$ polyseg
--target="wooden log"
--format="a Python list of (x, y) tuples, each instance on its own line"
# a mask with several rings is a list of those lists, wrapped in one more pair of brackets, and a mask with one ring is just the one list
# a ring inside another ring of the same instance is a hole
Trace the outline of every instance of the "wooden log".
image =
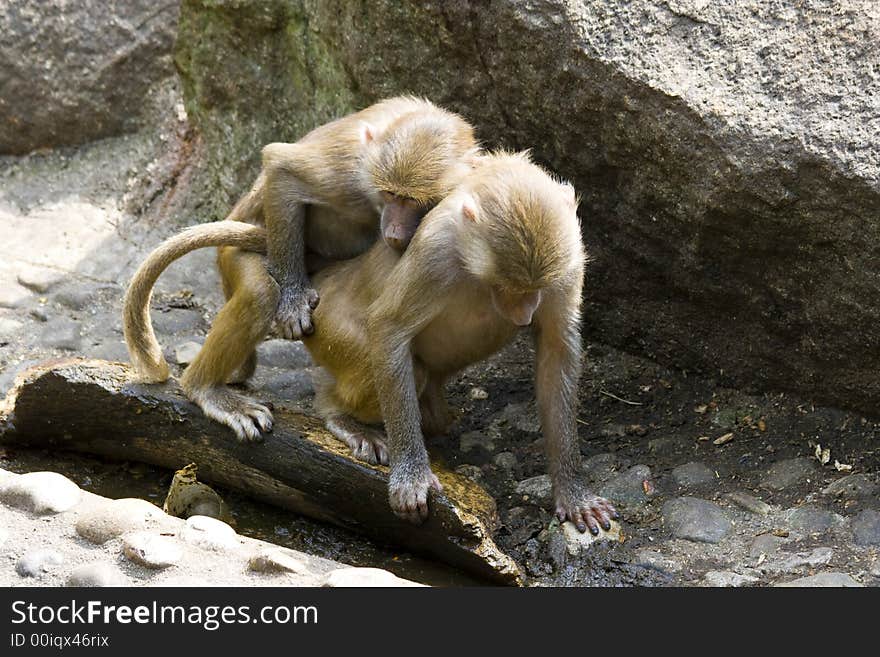
[(175, 382), (150, 386), (135, 382), (132, 370), (125, 364), (94, 360), (72, 359), (42, 363), (21, 374), (0, 409), (0, 443), (34, 447), (48, 447), (152, 464), (173, 470), (191, 462), (197, 463), (201, 480), (237, 490), (251, 497), (439, 559), (479, 577), (502, 584), (521, 584), (522, 578), (516, 563), (493, 543), (490, 532), (497, 520), (494, 500), (480, 486), (432, 462), (432, 466), (444, 486), (444, 494), (431, 493), (429, 520), (417, 527), (399, 519), (391, 512), (387, 499), (388, 468), (357, 461), (315, 418), (276, 407), (274, 431), (261, 443), (241, 444), (229, 429), (210, 420), (185, 398)]

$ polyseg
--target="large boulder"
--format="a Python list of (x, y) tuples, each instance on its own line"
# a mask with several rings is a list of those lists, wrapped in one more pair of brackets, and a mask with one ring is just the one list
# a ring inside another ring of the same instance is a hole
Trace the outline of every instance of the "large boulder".
[(101, 0), (4, 0), (0, 5), (0, 154), (19, 154), (42, 148), (79, 143), (136, 129), (152, 85), (174, 74), (171, 52), (176, 33), (179, 4), (178, 0), (126, 0), (120, 3)]
[(217, 217), (253, 181), (263, 143), (296, 139), (315, 125), (386, 96), (407, 92), (426, 96), (469, 117), (488, 145), (525, 148), (579, 188), (585, 240), (593, 261), (588, 271), (585, 329), (591, 337), (741, 386), (795, 391), (833, 403), (872, 409), (880, 399), (880, 288), (876, 271), (880, 249), (880, 81), (876, 45), (880, 39), (880, 6), (870, 0), (835, 3), (718, 3), (705, 0), (623, 3), (612, 0), (500, 0), (490, 3), (457, 1), (339, 0), (184, 0), (176, 58), (183, 77), (188, 111), (205, 138), (210, 154), (207, 183)]

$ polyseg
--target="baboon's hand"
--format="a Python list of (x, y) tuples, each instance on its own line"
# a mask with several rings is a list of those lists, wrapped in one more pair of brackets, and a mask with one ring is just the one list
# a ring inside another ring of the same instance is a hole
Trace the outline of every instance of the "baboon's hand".
[(561, 522), (568, 520), (575, 524), (579, 532), (585, 532), (588, 528), (593, 535), (598, 535), (600, 526), (606, 531), (610, 529), (612, 519), (617, 520), (620, 516), (612, 504), (606, 499), (593, 494), (579, 484), (560, 491), (556, 495), (556, 506), (555, 513)]
[(432, 488), (437, 491), (442, 491), (442, 486), (427, 464), (414, 472), (407, 468), (405, 473), (392, 471), (389, 481), (389, 501), (392, 509), (397, 516), (415, 524), (421, 524), (428, 516), (428, 491)]
[(313, 333), (314, 329), (311, 316), (313, 309), (317, 307), (319, 300), (319, 296), (316, 290), (305, 285), (283, 288), (281, 292), (275, 319), (278, 330), (284, 339), (296, 340)]

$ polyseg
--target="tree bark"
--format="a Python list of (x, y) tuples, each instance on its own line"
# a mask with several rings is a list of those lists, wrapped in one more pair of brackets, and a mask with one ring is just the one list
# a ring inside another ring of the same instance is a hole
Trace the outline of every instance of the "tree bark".
[(0, 443), (83, 452), (115, 459), (138, 461), (175, 470), (193, 461), (199, 465), (199, 479), (242, 492), (256, 499), (442, 560), (474, 575), (503, 584), (521, 584), (521, 575), (515, 562), (495, 546), (490, 533), (496, 522), (495, 502), (481, 487), (435, 463), (431, 465), (444, 486), (444, 494), (430, 494), (430, 518), (418, 527), (396, 518), (387, 501), (387, 468), (357, 461), (315, 418), (276, 407), (274, 431), (260, 444), (241, 444), (231, 430), (206, 418), (199, 409), (186, 399), (175, 382), (158, 385), (138, 384), (129, 366), (97, 360), (72, 359), (43, 363), (22, 373), (0, 408)]

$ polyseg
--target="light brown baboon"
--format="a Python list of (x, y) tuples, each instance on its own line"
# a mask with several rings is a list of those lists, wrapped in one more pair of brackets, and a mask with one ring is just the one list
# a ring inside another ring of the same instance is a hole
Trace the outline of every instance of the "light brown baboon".
[[(322, 329), (304, 341), (324, 373), (316, 382), (319, 406), (329, 430), (346, 443), (360, 459), (390, 465), (389, 501), (396, 514), (417, 523), (428, 515), (428, 490), (441, 487), (429, 465), (421, 431), (441, 432), (450, 417), (443, 394), (444, 381), (463, 368), (492, 354), (511, 341), (521, 327), (530, 327), (537, 346), (536, 391), (558, 517), (596, 533), (618, 515), (610, 503), (588, 491), (581, 479), (576, 423), (577, 388), (581, 369), (580, 310), (585, 260), (573, 188), (555, 180), (523, 154), (500, 154), (482, 157), (473, 174), (425, 216), (406, 252), (401, 255), (381, 242), (357, 258), (327, 267), (314, 278), (323, 300), (314, 315)], [(170, 240), (153, 263), (165, 263), (190, 249), (230, 241), (259, 248), (260, 229), (225, 222), (196, 228)], [(152, 339), (144, 294), (162, 268), (145, 266), (135, 327), (145, 340)]]
[[(397, 250), (405, 249), (423, 215), (469, 173), (479, 151), (470, 125), (458, 116), (421, 99), (403, 97), (387, 100), (317, 128), (294, 144), (273, 143), (263, 148), (263, 169), (252, 190), (242, 198), (229, 215), (229, 219), (266, 226), (266, 258), (235, 246), (220, 248), (218, 261), (227, 302), (218, 314), (202, 348), (180, 379), (184, 391), (208, 416), (232, 428), (240, 439), (254, 440), (273, 425), (269, 409), (226, 387), (228, 383), (244, 382), (253, 372), (256, 364), (255, 348), (275, 322), (284, 337), (294, 339), (313, 332), (312, 313), (320, 298), (308, 281), (306, 261), (333, 261), (350, 258), (365, 251), (381, 234), (388, 245)], [(153, 336), (131, 329), (141, 321), (142, 293), (150, 294), (151, 286), (132, 285), (127, 293), (124, 315), (125, 337), (133, 363), (144, 382), (163, 382), (170, 372)], [(150, 267), (165, 268), (155, 258)]]

